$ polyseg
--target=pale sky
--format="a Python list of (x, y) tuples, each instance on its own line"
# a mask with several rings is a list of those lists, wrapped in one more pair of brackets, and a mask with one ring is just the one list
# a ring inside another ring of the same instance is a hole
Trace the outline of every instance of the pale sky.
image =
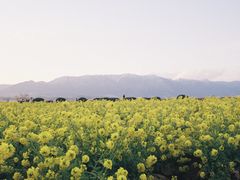
[(147, 74), (154, 74), (175, 79), (181, 78), (219, 80), (231, 81), (240, 79), (240, 0), (235, 0), (0, 0), (0, 84), (10, 84), (28, 80), (42, 81), (48, 81), (61, 76), (77, 76), (89, 74), (120, 74), (124, 73)]

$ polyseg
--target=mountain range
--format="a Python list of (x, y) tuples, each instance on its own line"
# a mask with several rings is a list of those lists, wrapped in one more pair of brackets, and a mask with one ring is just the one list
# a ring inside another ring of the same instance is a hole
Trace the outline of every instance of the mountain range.
[(21, 94), (27, 94), (32, 97), (44, 97), (48, 98), (61, 97), (71, 98), (84, 97), (90, 98), (99, 97), (122, 97), (124, 93), (126, 96), (143, 97), (147, 97), (158, 96), (164, 98), (171, 97), (175, 97), (180, 94), (184, 94), (197, 97), (214, 96), (236, 96), (240, 95), (240, 81), (227, 82), (219, 81), (210, 81), (206, 80), (202, 81), (196, 80), (189, 80), (183, 79), (175, 80), (164, 78), (154, 75), (145, 75), (123, 74), (121, 75), (88, 75), (76, 77), (67, 76), (58, 78), (48, 82), (42, 82), (27, 81), (12, 85), (0, 85), (0, 96), (2, 98), (19, 96)]

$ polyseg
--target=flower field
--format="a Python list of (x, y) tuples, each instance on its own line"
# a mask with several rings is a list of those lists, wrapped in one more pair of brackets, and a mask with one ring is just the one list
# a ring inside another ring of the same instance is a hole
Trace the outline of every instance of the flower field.
[(5, 103), (0, 103), (0, 179), (104, 179), (113, 180), (138, 179), (142, 180), (153, 179), (237, 179), (240, 166), (240, 98), (207, 98), (203, 100), (199, 100), (192, 98), (185, 99), (151, 100), (138, 99), (133, 101), (122, 100), (114, 102), (104, 101), (71, 102), (51, 103), (17, 103), (13, 102)]

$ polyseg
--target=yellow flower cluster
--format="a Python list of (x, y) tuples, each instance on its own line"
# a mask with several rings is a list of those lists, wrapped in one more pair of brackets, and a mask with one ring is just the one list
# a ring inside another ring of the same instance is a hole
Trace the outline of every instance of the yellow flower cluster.
[(146, 162), (146, 167), (148, 168), (152, 167), (156, 162), (157, 164), (157, 157), (153, 155), (149, 155), (151, 156), (147, 157)]
[(112, 169), (112, 160), (107, 159), (105, 160), (104, 161), (103, 166), (107, 169)]
[(15, 150), (14, 146), (12, 144), (8, 144), (3, 142), (3, 143), (0, 144), (0, 165), (5, 163), (4, 162), (4, 161), (11, 157), (14, 154)]
[(117, 170), (116, 174), (117, 176), (117, 180), (127, 180), (128, 173), (127, 169), (126, 171), (123, 167), (121, 167)]
[(200, 100), (192, 98), (159, 100), (155, 99), (147, 100), (140, 98), (132, 101), (120, 100), (115, 102), (105, 101), (70, 102), (54, 103), (0, 103), (0, 177), (4, 179), (96, 179), (121, 180), (130, 179), (150, 180), (162, 176), (171, 177), (178, 180), (177, 174), (186, 179), (191, 179), (191, 177), (210, 179), (230, 179), (240, 168), (240, 98), (217, 98), (211, 97)]
[(139, 163), (138, 165), (137, 163), (137, 168), (139, 173), (141, 173), (145, 172), (145, 165), (143, 163)]

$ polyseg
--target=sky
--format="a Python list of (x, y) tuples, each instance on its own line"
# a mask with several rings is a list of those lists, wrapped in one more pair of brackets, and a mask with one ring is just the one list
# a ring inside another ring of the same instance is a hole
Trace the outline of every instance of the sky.
[(202, 79), (230, 81), (240, 80), (240, 0), (133, 0), (43, 0), (1, 0), (0, 5), (0, 84), (12, 84), (27, 80), (48, 81), (61, 76), (74, 76), (100, 74), (115, 74), (132, 73), (141, 75), (152, 74), (174, 79), (184, 78), (189, 79)]

